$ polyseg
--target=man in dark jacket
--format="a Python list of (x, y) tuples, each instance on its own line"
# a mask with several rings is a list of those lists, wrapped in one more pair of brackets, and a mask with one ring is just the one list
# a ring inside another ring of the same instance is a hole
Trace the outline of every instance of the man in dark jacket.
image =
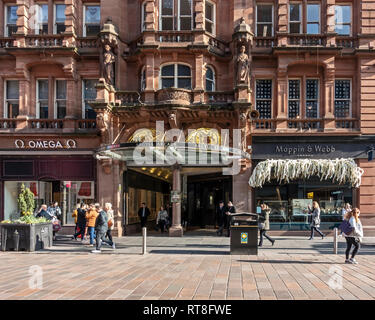
[(42, 217), (47, 219), (48, 220), (52, 220), (53, 217), (47, 212), (47, 205), (43, 204), (40, 209), (36, 217), (38, 218)]
[(220, 201), (216, 211), (216, 215), (217, 221), (219, 228), (217, 232), (217, 235), (222, 236), (224, 227), (225, 225), (225, 221), (227, 217), (226, 213), (226, 209), (224, 205), (224, 201)]
[(138, 215), (140, 218), (141, 224), (141, 228), (146, 227), (147, 221), (148, 216), (150, 215), (150, 211), (147, 207), (145, 203), (143, 202), (141, 207), (138, 211)]
[(227, 237), (231, 236), (230, 235), (230, 230), (231, 218), (232, 220), (231, 214), (236, 213), (236, 210), (232, 202), (230, 201), (228, 201), (228, 204), (226, 210), (226, 216), (227, 214), (226, 221), (225, 219), (226, 224), (225, 228), (227, 229)]
[(86, 213), (85, 206), (87, 206), (83, 203), (81, 203), (80, 208), (77, 209), (77, 227), (79, 230), (74, 234), (74, 238), (77, 239), (77, 235), (81, 235), (81, 239), (83, 242), (84, 238), (85, 230), (87, 221), (86, 220)]
[(100, 253), (101, 251), (101, 246), (102, 242), (105, 242), (111, 246), (113, 246), (112, 242), (108, 240), (105, 240), (105, 236), (108, 230), (108, 217), (105, 211), (101, 208), (99, 204), (95, 204), (95, 207), (99, 214), (96, 219), (95, 225), (96, 237), (96, 249), (91, 252), (94, 253)]

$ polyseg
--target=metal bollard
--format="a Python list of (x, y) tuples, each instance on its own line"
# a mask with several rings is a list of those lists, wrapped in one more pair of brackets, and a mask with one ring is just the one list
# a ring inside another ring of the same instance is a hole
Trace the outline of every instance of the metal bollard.
[(14, 249), (15, 251), (19, 251), (19, 241), (20, 237), (18, 232), (16, 229), (15, 232), (13, 234), (13, 241)]
[(333, 239), (334, 241), (334, 254), (337, 254), (338, 252), (338, 229), (336, 228), (335, 227), (333, 231), (334, 231)]
[(147, 254), (146, 242), (147, 234), (147, 228), (145, 227), (142, 228), (143, 244), (142, 253), (143, 255)]

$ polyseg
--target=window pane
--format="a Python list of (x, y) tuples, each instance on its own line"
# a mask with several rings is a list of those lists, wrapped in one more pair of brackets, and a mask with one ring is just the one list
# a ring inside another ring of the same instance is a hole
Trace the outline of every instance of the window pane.
[(300, 81), (298, 80), (289, 80), (289, 99), (299, 99), (300, 97)]
[(335, 101), (335, 117), (338, 118), (345, 118), (350, 116), (350, 101), (346, 100), (338, 100), (340, 101)]
[(259, 118), (262, 119), (270, 119), (271, 117), (271, 104), (272, 106), (271, 100), (260, 100), (256, 102), (256, 109), (259, 113), (260, 114)]
[(66, 101), (58, 101), (57, 104), (57, 117), (58, 119), (62, 119), (65, 118), (66, 114)]
[(96, 119), (96, 113), (86, 102), (85, 104), (85, 118), (88, 119)]
[(299, 116), (299, 101), (289, 101), (288, 108), (288, 117), (291, 118), (297, 118), (295, 117)]
[(162, 66), (162, 71), (161, 75), (164, 76), (174, 76), (174, 65), (168, 65), (163, 67)]
[(178, 65), (178, 76), (191, 76), (191, 74), (190, 67), (183, 65)]
[(162, 15), (173, 15), (173, 7), (174, 5), (173, 0), (162, 0)]
[(214, 91), (214, 83), (213, 81), (206, 78), (206, 91), (210, 92)]
[(56, 7), (56, 22), (64, 22), (65, 20), (65, 5), (59, 4), (57, 4)]
[(178, 88), (192, 89), (191, 88), (191, 79), (189, 78), (179, 78), (178, 81)]
[(18, 100), (19, 98), (19, 81), (15, 80), (9, 80), (11, 81), (7, 81), (7, 87), (6, 98), (9, 99), (13, 99)]
[(65, 32), (65, 25), (66, 24), (60, 23), (56, 25), (56, 33), (59, 34)]
[(351, 23), (351, 6), (337, 5), (335, 7), (335, 17), (336, 23)]
[(45, 119), (48, 118), (48, 102), (40, 102), (40, 117), (41, 119)]
[(210, 33), (212, 34), (213, 32), (213, 23), (210, 22), (206, 20), (205, 23), (205, 30)]
[(318, 105), (317, 101), (307, 101), (306, 104), (306, 117), (309, 118), (318, 118)]
[(174, 87), (174, 78), (162, 78), (162, 88), (167, 88)]
[(192, 0), (180, 0), (180, 15), (191, 15), (191, 10)]
[(97, 36), (97, 35), (100, 31), (100, 26), (98, 25), (86, 25), (86, 36)]
[(306, 82), (306, 98), (307, 100), (318, 99), (318, 80), (316, 79), (307, 79)]
[(351, 29), (350, 25), (336, 25), (335, 28), (335, 32), (339, 34), (340, 35), (350, 35), (351, 31)]
[(290, 33), (296, 33), (296, 34), (300, 33), (300, 23), (290, 23)]
[(335, 83), (335, 99), (350, 99), (350, 80), (336, 80)]
[(172, 30), (174, 29), (173, 24), (173, 18), (167, 18), (163, 17), (162, 20), (162, 30)]
[(8, 114), (7, 117), (10, 118), (16, 118), (19, 114), (19, 105), (18, 101), (12, 101), (8, 102), (7, 110)]
[(213, 12), (214, 10), (213, 5), (207, 2), (206, 1), (205, 8), (205, 15), (206, 19), (210, 19), (208, 20), (213, 21), (214, 17)]
[(272, 97), (272, 80), (256, 80), (256, 98), (259, 99), (271, 99)]
[(94, 23), (99, 24), (100, 22), (100, 6), (86, 6), (85, 22), (88, 23)]
[(91, 80), (84, 80), (84, 99), (87, 100), (95, 100), (96, 98), (96, 90), (95, 85), (97, 81), (98, 80), (94, 80), (90, 79)]
[(66, 81), (64, 80), (57, 80), (56, 83), (56, 99), (66, 99)]
[(268, 37), (272, 36), (272, 24), (258, 24), (257, 27), (257, 36), (262, 37)]
[(38, 98), (40, 99), (44, 99), (48, 100), (48, 80), (38, 80)]
[(180, 18), (180, 30), (191, 30), (192, 28), (191, 24), (192, 20), (191, 17), (182, 17), (184, 18)]
[(318, 4), (311, 4), (307, 5), (307, 21), (310, 22), (319, 22), (320, 20), (320, 5)]
[(258, 5), (257, 8), (257, 22), (272, 22), (272, 5)]
[(7, 23), (10, 24), (16, 24), (18, 19), (17, 12), (18, 6), (8, 6), (7, 9)]
[(320, 33), (319, 28), (319, 24), (315, 23), (313, 24), (307, 24), (307, 33), (310, 34), (318, 34)]
[(47, 23), (48, 21), (48, 5), (44, 4), (43, 5), (39, 5), (38, 15), (38, 19), (40, 23)]
[(289, 17), (290, 21), (300, 21), (300, 5), (298, 4), (290, 4), (289, 10), (290, 9), (289, 13)]
[(206, 73), (206, 78), (210, 80), (214, 80), (214, 74), (211, 68), (207, 68)]

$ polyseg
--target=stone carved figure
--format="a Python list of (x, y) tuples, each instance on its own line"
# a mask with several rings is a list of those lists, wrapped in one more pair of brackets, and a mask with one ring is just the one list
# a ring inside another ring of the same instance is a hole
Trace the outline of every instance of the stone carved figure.
[(101, 133), (101, 142), (105, 144), (108, 144), (109, 142), (109, 127), (108, 125), (109, 117), (107, 113), (101, 114), (103, 113), (99, 113), (97, 116), (96, 123), (97, 121), (97, 126)]
[(244, 45), (243, 44), (240, 48), (240, 52), (237, 58), (237, 84), (244, 84), (249, 85), (249, 81), (250, 65), (249, 57), (246, 53), (246, 49)]
[(114, 70), (115, 56), (110, 45), (105, 43), (104, 48), (102, 63), (103, 76), (105, 80), (108, 85), (114, 85)]

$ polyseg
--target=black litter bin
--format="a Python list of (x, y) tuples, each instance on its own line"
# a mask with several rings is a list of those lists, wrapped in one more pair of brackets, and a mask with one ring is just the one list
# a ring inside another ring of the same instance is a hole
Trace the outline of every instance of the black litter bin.
[(257, 255), (258, 251), (258, 247), (257, 243), (258, 239), (258, 215), (250, 213), (236, 213), (231, 215), (231, 219), (230, 246), (230, 253), (240, 255)]

